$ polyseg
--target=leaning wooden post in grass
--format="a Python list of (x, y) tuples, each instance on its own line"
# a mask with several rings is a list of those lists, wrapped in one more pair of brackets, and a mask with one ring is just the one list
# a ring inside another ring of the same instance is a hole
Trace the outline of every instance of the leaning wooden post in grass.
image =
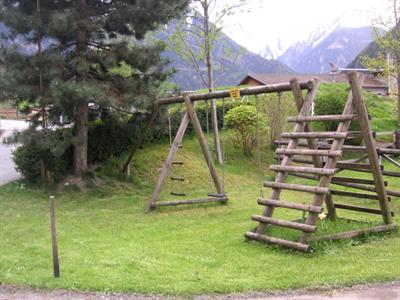
[(349, 79), (353, 96), (354, 105), (356, 110), (358, 114), (358, 118), (361, 126), (361, 130), (363, 133), (364, 140), (370, 163), (373, 176), (375, 183), (376, 191), (379, 198), (379, 202), (382, 214), (383, 219), (386, 224), (392, 224), (392, 219), (387, 193), (385, 187), (378, 156), (374, 138), (373, 139), (372, 131), (369, 120), (367, 110), (360, 85), (355, 72), (349, 73)]
[[(308, 90), (304, 103), (299, 114), (301, 116), (307, 116), (310, 110), (313, 100), (316, 95), (320, 82), (316, 80), (309, 83)], [(283, 183), (287, 176), (287, 172), (278, 172), (275, 179), (275, 183)], [(270, 199), (273, 200), (280, 200), (280, 195), (281, 189), (273, 188), (271, 192)], [(271, 217), (274, 211), (274, 206), (269, 206), (264, 209), (263, 216), (267, 217)], [(304, 123), (300, 122), (295, 124), (293, 132), (300, 132), (304, 131)], [(282, 166), (287, 166), (291, 164), (292, 160), (292, 156), (284, 156), (284, 157), (281, 163)], [(261, 234), (265, 231), (266, 226), (267, 225), (260, 222), (255, 232)], [(293, 139), (289, 143), (287, 149), (293, 149), (297, 148), (298, 140)]]
[[(299, 82), (297, 78), (295, 78), (290, 81), (291, 86), (298, 112), (300, 112), (303, 105), (304, 101), (301, 88)], [(328, 212), (328, 216), (332, 219), (336, 217), (336, 212), (332, 197), (330, 194), (325, 196), (325, 202)], [(316, 168), (322, 168), (323, 166), (322, 162), (321, 157), (317, 156), (313, 156), (312, 159)], [(307, 142), (309, 149), (317, 149), (314, 139), (308, 137)], [(311, 132), (309, 123), (304, 123), (304, 132)]]
[(55, 206), (55, 198), (54, 196), (50, 196), (50, 212), (51, 232), (52, 248), (53, 268), (54, 277), (58, 278), (60, 275), (59, 261), (58, 254), (57, 234), (56, 227)]
[(218, 177), (218, 175), (213, 162), (211, 154), (209, 149), (203, 132), (201, 126), (200, 122), (194, 109), (194, 106), (189, 95), (185, 94), (183, 97), (186, 104), (188, 113), (192, 124), (200, 144), (203, 154), (205, 158), (211, 175), (216, 188), (219, 195), (224, 195), (224, 190), (223, 186)]
[(161, 170), (159, 177), (148, 206), (148, 210), (151, 210), (155, 208), (154, 204), (158, 199), (160, 194), (166, 177), (170, 171), (172, 166), (173, 160), (180, 146), (184, 136), (186, 130), (189, 123), (189, 116), (187, 112), (186, 112), (183, 117), (173, 142), (170, 149), (167, 157)]

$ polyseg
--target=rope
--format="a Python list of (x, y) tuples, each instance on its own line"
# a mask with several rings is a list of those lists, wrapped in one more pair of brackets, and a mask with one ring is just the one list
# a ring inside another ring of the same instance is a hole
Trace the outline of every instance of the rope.
[(257, 145), (257, 153), (258, 161), (259, 181), (259, 195), (262, 199), (264, 197), (263, 190), (263, 173), (262, 166), (261, 147), (260, 129), (259, 114), (259, 99), (258, 95), (255, 95), (256, 103), (256, 125)]
[(225, 131), (224, 117), (226, 112), (225, 99), (224, 97), (222, 100), (222, 130), (223, 134), (222, 137), (222, 141), (221, 145), (222, 149), (221, 153), (222, 155), (222, 188), (225, 195), (225, 163), (226, 155), (225, 138), (226, 129)]

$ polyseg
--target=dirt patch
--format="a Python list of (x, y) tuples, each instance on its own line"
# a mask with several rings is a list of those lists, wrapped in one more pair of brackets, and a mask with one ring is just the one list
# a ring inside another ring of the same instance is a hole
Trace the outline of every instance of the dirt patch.
[[(195, 299), (204, 300), (217, 299), (248, 299), (271, 300), (307, 300), (311, 299), (316, 300), (374, 300), (378, 299), (383, 300), (400, 300), (400, 281), (395, 281), (387, 283), (362, 285), (357, 285), (350, 288), (334, 289), (309, 289), (271, 292), (267, 293), (239, 294), (217, 295), (205, 295), (193, 297)], [(120, 293), (114, 293), (110, 294), (89, 292), (76, 292), (64, 290), (48, 291), (39, 290), (6, 285), (0, 285), (0, 300), (57, 300), (90, 300), (94, 299), (113, 300), (166, 299), (182, 299), (184, 298), (162, 296), (158, 295), (147, 295)]]

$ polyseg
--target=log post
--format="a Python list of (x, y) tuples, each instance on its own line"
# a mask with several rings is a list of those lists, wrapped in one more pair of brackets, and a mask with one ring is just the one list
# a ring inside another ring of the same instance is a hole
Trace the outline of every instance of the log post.
[(60, 277), (60, 272), (59, 263), (58, 253), (57, 234), (56, 227), (55, 206), (55, 198), (54, 196), (50, 196), (50, 215), (51, 231), (52, 249), (53, 269), (53, 273), (56, 278)]
[(187, 112), (189, 115), (192, 124), (198, 139), (204, 156), (212, 178), (214, 182), (218, 194), (225, 195), (223, 186), (219, 179), (218, 174), (215, 168), (210, 151), (209, 150), (204, 134), (202, 130), (200, 122), (194, 109), (194, 106), (189, 95), (185, 94), (183, 97), (187, 107)]
[(359, 117), (359, 121), (361, 126), (361, 131), (363, 132), (363, 136), (369, 159), (378, 197), (383, 219), (386, 224), (391, 224), (393, 223), (388, 199), (380, 166), (378, 157), (374, 138), (372, 134), (372, 130), (370, 124), (367, 110), (360, 85), (356, 73), (353, 72), (349, 74), (350, 83), (353, 96), (354, 105)]
[(394, 134), (394, 143), (395, 149), (400, 149), (400, 131), (395, 131)]

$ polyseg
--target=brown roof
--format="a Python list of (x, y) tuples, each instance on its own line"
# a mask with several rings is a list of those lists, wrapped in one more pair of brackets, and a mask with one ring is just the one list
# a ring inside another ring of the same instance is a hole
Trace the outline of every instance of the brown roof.
[[(245, 84), (248, 79), (252, 79), (257, 81), (265, 85), (269, 84), (286, 83), (290, 81), (291, 79), (296, 78), (300, 81), (308, 81), (313, 79), (317, 79), (324, 83), (328, 83), (341, 82), (346, 83), (348, 82), (348, 78), (346, 74), (256, 74), (250, 73), (238, 84), (240, 85)], [(365, 76), (364, 82), (363, 86), (374, 87), (386, 87), (387, 85), (383, 82), (375, 78)]]

